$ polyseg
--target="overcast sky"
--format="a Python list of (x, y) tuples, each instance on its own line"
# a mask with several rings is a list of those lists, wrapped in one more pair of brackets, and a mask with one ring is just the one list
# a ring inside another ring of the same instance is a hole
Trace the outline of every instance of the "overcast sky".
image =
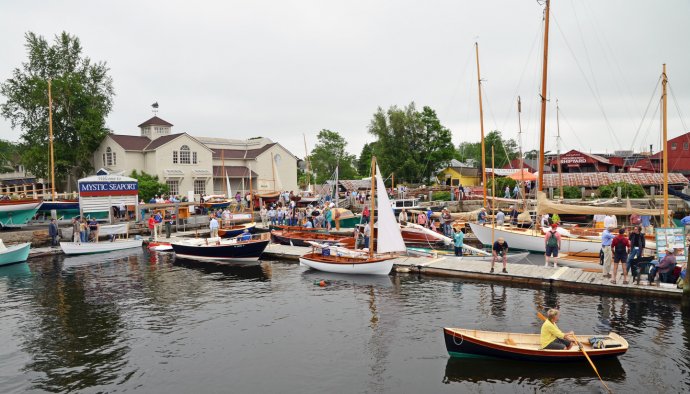
[[(534, 0), (438, 1), (169, 1), (46, 1), (24, 0), (0, 4), (0, 77), (3, 81), (25, 60), (24, 35), (29, 30), (50, 38), (63, 30), (80, 37), (85, 54), (97, 61), (107, 61), (116, 91), (115, 106), (106, 123), (115, 133), (138, 134), (137, 125), (152, 116), (150, 103), (160, 103), (159, 116), (175, 125), (173, 130), (194, 135), (235, 138), (262, 136), (272, 138), (300, 157), (304, 155), (303, 132), (311, 149), (319, 129), (339, 131), (349, 141), (348, 150), (358, 155), (364, 143), (373, 140), (366, 130), (377, 107), (403, 106), (412, 102), (435, 109), (442, 123), (452, 130), (454, 143), (480, 140), (474, 42), (479, 41), (481, 72), (484, 81), (485, 131), (498, 129), (511, 139), (518, 136), (516, 97), (522, 96), (523, 143), (526, 150), (538, 147), (539, 107), (543, 7)], [(682, 134), (690, 123), (690, 1), (553, 0), (551, 12), (547, 149), (555, 149), (555, 101), (561, 106), (562, 148), (601, 152), (659, 145), (659, 95), (652, 95), (665, 62), (674, 96), (669, 99), (669, 138)], [(11, 130), (8, 122), (0, 118), (0, 138), (18, 140), (21, 130)], [(651, 99), (647, 117), (642, 117)]]

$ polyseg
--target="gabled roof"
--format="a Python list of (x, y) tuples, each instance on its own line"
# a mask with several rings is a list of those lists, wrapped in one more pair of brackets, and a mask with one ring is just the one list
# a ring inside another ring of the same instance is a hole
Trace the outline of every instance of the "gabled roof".
[(260, 148), (256, 149), (251, 149), (247, 150), (241, 149), (228, 149), (210, 148), (213, 152), (213, 159), (220, 159), (222, 158), (227, 159), (254, 159), (267, 150), (277, 144), (272, 142), (271, 144), (267, 144)]
[(156, 116), (154, 116), (141, 124), (137, 127), (142, 127), (152, 125), (167, 126), (171, 127), (174, 125)]
[(128, 135), (116, 134), (109, 134), (109, 137), (124, 149), (127, 151), (140, 151), (144, 150), (144, 148), (152, 142), (148, 137)]
[(149, 143), (143, 150), (154, 150), (159, 147), (181, 136), (186, 133), (178, 133), (174, 134), (171, 134), (162, 136), (157, 138)]

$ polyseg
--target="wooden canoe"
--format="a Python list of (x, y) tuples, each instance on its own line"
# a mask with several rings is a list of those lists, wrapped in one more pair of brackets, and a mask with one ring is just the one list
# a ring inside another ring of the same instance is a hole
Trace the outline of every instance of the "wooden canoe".
[[(452, 328), (444, 328), (444, 334), (447, 350), (452, 357), (489, 357), (541, 362), (563, 362), (586, 361), (585, 356), (576, 345), (569, 350), (548, 350), (540, 349), (540, 334), (530, 334), (486, 331)], [(628, 342), (616, 333), (612, 332), (606, 335), (578, 335), (578, 339), (591, 359), (598, 359), (616, 357), (625, 353), (628, 349)], [(594, 336), (599, 337), (606, 337), (605, 343), (606, 347), (599, 349), (592, 348), (589, 342), (589, 338)]]

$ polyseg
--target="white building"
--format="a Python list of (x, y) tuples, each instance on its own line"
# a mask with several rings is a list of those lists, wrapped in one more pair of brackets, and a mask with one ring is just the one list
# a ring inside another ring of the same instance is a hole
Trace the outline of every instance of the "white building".
[(231, 193), (244, 190), (250, 191), (249, 177), (251, 168), (252, 190), (257, 191), (297, 190), (297, 157), (280, 145), (266, 138), (260, 138), (245, 140), (236, 140), (220, 138), (194, 137), (186, 133), (171, 133), (173, 125), (156, 116), (139, 125), (141, 135), (108, 134), (94, 153), (94, 168), (102, 167), (112, 172), (120, 172), (127, 176), (134, 170), (141, 171), (158, 176), (160, 180), (169, 186), (171, 194), (187, 195), (188, 190), (198, 194), (225, 194), (226, 189), (225, 174), (230, 180)]

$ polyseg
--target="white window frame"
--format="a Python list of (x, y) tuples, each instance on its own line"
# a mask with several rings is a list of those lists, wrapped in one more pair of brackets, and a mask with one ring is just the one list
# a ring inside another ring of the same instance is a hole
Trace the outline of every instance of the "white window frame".
[(170, 179), (166, 180), (166, 182), (167, 187), (168, 186), (170, 195), (179, 195), (179, 186), (180, 182), (179, 179)]
[(180, 160), (180, 164), (191, 164), (191, 153), (190, 149), (187, 145), (183, 145), (180, 149)]
[(193, 188), (194, 186), (194, 194), (197, 194), (202, 195), (206, 193), (206, 180), (202, 179), (196, 179), (195, 178)]
[(173, 156), (172, 160), (173, 164), (178, 164), (179, 160), (178, 159), (178, 151), (173, 151)]

